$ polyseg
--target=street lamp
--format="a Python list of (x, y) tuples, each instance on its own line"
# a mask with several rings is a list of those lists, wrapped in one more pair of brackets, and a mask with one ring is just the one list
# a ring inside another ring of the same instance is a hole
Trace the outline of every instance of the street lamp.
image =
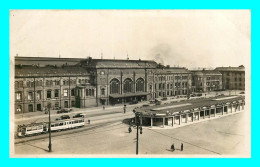
[[(136, 128), (137, 132), (136, 133), (136, 155), (138, 155), (138, 151), (139, 137), (139, 131), (140, 129), (140, 134), (142, 134), (142, 126), (140, 124), (140, 118), (139, 120), (140, 116), (140, 113), (135, 113), (136, 121), (135, 123), (137, 124), (132, 126), (134, 127), (132, 128)], [(131, 133), (132, 132), (131, 125), (130, 125), (128, 129), (129, 133)]]

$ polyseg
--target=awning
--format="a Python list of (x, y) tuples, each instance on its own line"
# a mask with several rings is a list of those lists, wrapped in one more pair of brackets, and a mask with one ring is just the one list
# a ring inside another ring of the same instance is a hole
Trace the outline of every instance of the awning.
[(123, 94), (118, 94), (110, 95), (110, 97), (115, 98), (120, 98), (131, 97), (140, 96), (144, 96), (149, 94), (151, 93), (143, 92), (139, 92), (135, 93), (131, 93)]

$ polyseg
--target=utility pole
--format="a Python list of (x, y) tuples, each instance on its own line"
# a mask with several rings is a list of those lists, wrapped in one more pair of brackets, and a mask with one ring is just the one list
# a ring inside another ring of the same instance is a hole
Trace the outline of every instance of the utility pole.
[[(136, 136), (136, 155), (138, 155), (138, 151), (139, 141), (139, 128), (140, 130), (140, 134), (142, 134), (142, 125), (141, 127), (140, 122), (139, 118), (140, 120), (140, 115), (139, 114), (141, 113), (135, 113), (136, 120), (135, 124), (136, 122), (136, 127), (137, 131)], [(132, 132), (131, 125), (130, 126), (128, 129), (129, 133), (131, 133)]]
[(49, 144), (48, 149), (49, 147), (49, 152), (53, 151), (52, 150), (51, 137), (51, 125), (50, 112), (51, 104), (49, 103), (47, 107), (48, 107), (49, 115), (49, 124), (48, 128), (49, 134)]
[(138, 155), (138, 143), (139, 141), (138, 136), (139, 138), (138, 132), (139, 126), (139, 122), (138, 120), (137, 127), (137, 132), (136, 136), (137, 134), (136, 139), (137, 139), (136, 144), (136, 155)]

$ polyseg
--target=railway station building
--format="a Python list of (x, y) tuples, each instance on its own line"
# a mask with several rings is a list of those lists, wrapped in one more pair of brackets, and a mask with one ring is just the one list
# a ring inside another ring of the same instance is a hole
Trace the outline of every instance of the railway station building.
[(126, 103), (134, 101), (153, 100), (156, 98), (185, 95), (191, 93), (191, 74), (188, 69), (181, 67), (176, 67), (164, 66), (153, 61), (139, 60), (95, 59), (90, 57), (85, 59), (81, 58), (68, 58), (34, 57), (15, 57), (15, 113), (20, 113), (42, 111), (49, 105), (54, 109), (75, 107), (80, 108), (103, 105), (112, 105), (120, 103)]

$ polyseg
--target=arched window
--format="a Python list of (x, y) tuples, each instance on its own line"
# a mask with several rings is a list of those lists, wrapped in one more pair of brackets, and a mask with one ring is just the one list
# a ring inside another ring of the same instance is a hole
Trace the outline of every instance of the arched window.
[(141, 78), (140, 78), (136, 80), (136, 92), (144, 92), (144, 80)]
[(126, 80), (125, 78), (124, 85), (124, 93), (128, 93), (133, 91), (132, 90), (133, 84), (131, 79), (127, 78)]
[(110, 94), (119, 94), (120, 92), (120, 84), (119, 80), (115, 79), (112, 79), (110, 82)]

